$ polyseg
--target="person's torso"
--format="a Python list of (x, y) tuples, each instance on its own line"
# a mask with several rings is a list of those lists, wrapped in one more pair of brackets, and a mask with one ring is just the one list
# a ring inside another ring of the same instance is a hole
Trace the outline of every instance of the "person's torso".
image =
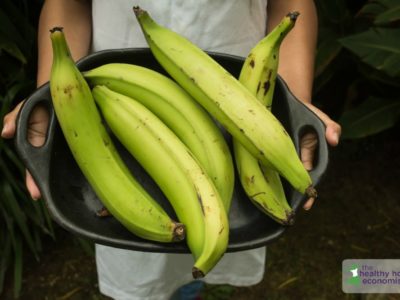
[(219, 52), (242, 56), (246, 56), (252, 47), (265, 35), (266, 21), (266, 12), (267, 0), (163, 0), (159, 1), (139, 0), (118, 0), (114, 1), (104, 0), (92, 0), (93, 24), (92, 51), (98, 51), (108, 49), (142, 47), (148, 47), (143, 34), (133, 12), (132, 8), (137, 5), (148, 11), (151, 17), (158, 23), (184, 36), (204, 50)]

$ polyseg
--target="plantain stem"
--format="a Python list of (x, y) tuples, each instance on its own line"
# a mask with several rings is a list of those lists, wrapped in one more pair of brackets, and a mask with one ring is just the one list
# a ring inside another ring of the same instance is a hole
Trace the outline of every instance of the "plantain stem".
[(309, 186), (305, 191), (305, 193), (308, 197), (313, 198), (317, 198), (318, 195), (316, 190), (313, 186)]
[(134, 6), (133, 9), (134, 12), (137, 17), (138, 17), (146, 13), (146, 11), (142, 9), (138, 6)]
[(52, 27), (54, 28), (50, 29), (50, 33), (53, 33), (58, 31), (59, 32), (63, 32), (63, 27), (55, 26), (57, 27)]
[(290, 12), (286, 15), (290, 18), (290, 20), (294, 22), (294, 20), (295, 22), (300, 14), (298, 11), (293, 11), (295, 12)]
[(199, 269), (195, 267), (193, 267), (192, 271), (192, 275), (194, 279), (204, 278), (203, 277), (205, 276), (203, 272)]
[(180, 223), (175, 223), (175, 227), (173, 233), (173, 241), (181, 241), (185, 239), (186, 233), (186, 229), (184, 224)]

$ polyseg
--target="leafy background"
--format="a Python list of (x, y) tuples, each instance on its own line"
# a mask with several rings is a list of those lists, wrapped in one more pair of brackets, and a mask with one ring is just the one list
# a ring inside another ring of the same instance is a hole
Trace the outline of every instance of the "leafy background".
[[(338, 0), (326, 1), (318, 0), (317, 4), (319, 16), (319, 37), (316, 61), (314, 93), (314, 102), (342, 125), (343, 131), (342, 139), (360, 140), (389, 129), (398, 124), (400, 113), (400, 2), (396, 0), (377, 0), (373, 1), (357, 0), (352, 1)], [(0, 139), (0, 286), (0, 297), (3, 291), (6, 276), (13, 276), (14, 298), (18, 297), (21, 290), (23, 270), (23, 257), (27, 252), (38, 260), (42, 254), (44, 237), (56, 238), (54, 225), (50, 219), (42, 201), (35, 202), (30, 200), (24, 184), (24, 168), (15, 153), (12, 141)], [(2, 128), (3, 116), (9, 111), (22, 99), (26, 98), (35, 88), (36, 60), (36, 30), (42, 0), (2, 0), (0, 4), (0, 124)], [(84, 241), (80, 241), (85, 248), (89, 247)]]
[(316, 61), (316, 72), (314, 96), (317, 102), (327, 109), (325, 110), (338, 119), (343, 128), (342, 139), (354, 139), (361, 138), (376, 134), (393, 126), (398, 122), (400, 114), (400, 101), (399, 96), (400, 80), (400, 2), (396, 0), (352, 1), (336, 0), (334, 1), (317, 1), (319, 16), (319, 40)]
[[(0, 139), (0, 246), (0, 296), (4, 288), (5, 275), (14, 276), (14, 296), (18, 298), (21, 288), (23, 265), (23, 254), (27, 251), (31, 252), (35, 258), (39, 259), (42, 248), (42, 235), (54, 236), (53, 224), (49, 217), (42, 201), (30, 201), (26, 191), (24, 181), (25, 173), (24, 168), (16, 155), (11, 141)], [(0, 117), (2, 122), (4, 116), (20, 99), (24, 99), (35, 87), (36, 53), (36, 29), (41, 1), (14, 1), (6, 0), (0, 2)]]

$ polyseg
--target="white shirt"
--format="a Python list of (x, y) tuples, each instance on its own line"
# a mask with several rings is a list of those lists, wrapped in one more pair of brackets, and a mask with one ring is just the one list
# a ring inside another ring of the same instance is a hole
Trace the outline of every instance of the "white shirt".
[[(245, 57), (251, 49), (265, 34), (267, 0), (161, 0), (157, 1), (141, 0), (134, 1), (128, 0), (92, 0), (93, 27), (92, 46), (92, 51), (98, 51), (108, 49), (140, 47), (148, 47), (133, 12), (132, 7), (138, 5), (149, 12), (150, 16), (159, 24), (175, 31), (184, 36), (204, 50), (226, 53)], [(96, 260), (98, 273), (99, 285), (101, 292), (116, 299), (152, 299), (157, 300), (168, 299), (176, 289), (192, 280), (191, 270), (194, 262), (191, 254), (171, 254), (130, 251), (100, 245), (96, 245)], [(204, 281), (215, 284), (229, 284), (237, 286), (246, 286), (253, 285), (262, 280), (264, 272), (266, 247), (226, 254), (209, 274), (205, 276)]]
[(150, 16), (159, 24), (175, 31), (184, 36), (203, 49), (242, 56), (246, 56), (252, 47), (265, 35), (266, 25), (266, 0), (174, 0), (160, 0), (156, 1), (142, 0), (133, 1), (129, 0), (92, 0), (93, 30), (92, 47), (93, 51), (108, 49), (136, 47), (148, 47), (131, 7), (138, 5), (149, 12)]

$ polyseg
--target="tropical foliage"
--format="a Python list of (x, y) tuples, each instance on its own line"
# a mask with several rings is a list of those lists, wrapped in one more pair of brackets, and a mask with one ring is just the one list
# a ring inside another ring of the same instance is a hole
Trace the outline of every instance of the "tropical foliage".
[[(53, 226), (42, 201), (35, 202), (30, 200), (27, 194), (24, 182), (25, 172), (24, 167), (16, 155), (12, 141), (0, 139), (0, 246), (0, 296), (3, 290), (6, 274), (14, 274), (14, 296), (18, 297), (21, 288), (23, 264), (23, 256), (29, 251), (31, 256), (38, 260), (42, 249), (42, 239), (43, 235), (53, 236)], [(19, 99), (23, 99), (35, 88), (36, 26), (41, 1), (17, 1), (5, 0), (0, 2), (0, 118), (2, 127), (3, 116), (14, 106)]]
[[(398, 122), (400, 114), (400, 27), (400, 4), (398, 0), (339, 0), (329, 1), (317, 0), (319, 19), (319, 38), (316, 62), (316, 72), (314, 97), (318, 105), (341, 123), (343, 127), (343, 137), (351, 139), (365, 137), (389, 128)], [(54, 236), (53, 224), (42, 201), (31, 201), (26, 191), (24, 180), (25, 170), (15, 153), (12, 141), (0, 139), (0, 285), (1, 296), (6, 274), (13, 277), (15, 297), (18, 297), (21, 287), (23, 268), (23, 257), (27, 254), (39, 260), (44, 236)], [(0, 128), (4, 115), (17, 103), (28, 96), (35, 88), (36, 58), (36, 29), (42, 0), (2, 0), (0, 4)]]
[(380, 132), (393, 126), (400, 120), (400, 3), (396, 0), (385, 0), (355, 1), (336, 0), (334, 1), (317, 1), (320, 22), (318, 51), (316, 61), (316, 74), (315, 97), (337, 116), (343, 128), (343, 138), (348, 139), (361, 138)]

